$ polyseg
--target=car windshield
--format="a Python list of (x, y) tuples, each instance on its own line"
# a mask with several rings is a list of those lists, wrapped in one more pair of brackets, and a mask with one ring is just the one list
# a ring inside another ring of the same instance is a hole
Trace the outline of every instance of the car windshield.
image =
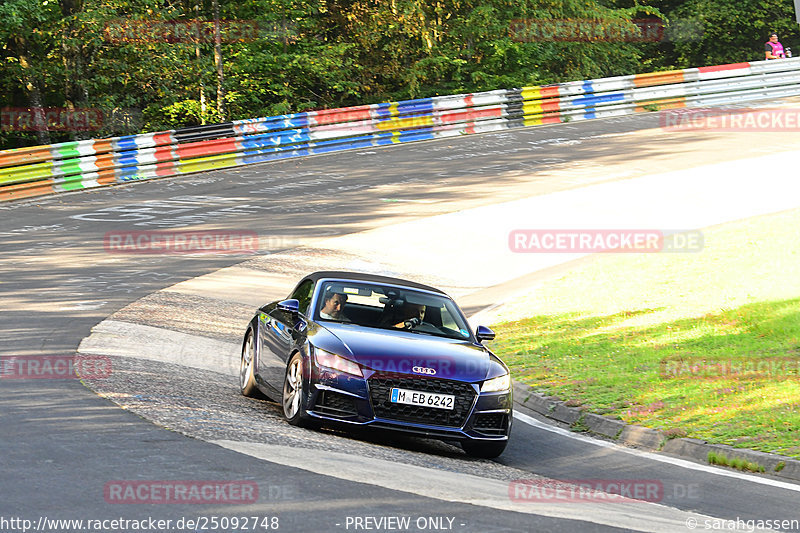
[(321, 284), (316, 310), (316, 319), (356, 324), (362, 326), (394, 330), (402, 330), (463, 340), (470, 338), (469, 327), (453, 301), (445, 296), (403, 287), (387, 286), (357, 281), (329, 281)]

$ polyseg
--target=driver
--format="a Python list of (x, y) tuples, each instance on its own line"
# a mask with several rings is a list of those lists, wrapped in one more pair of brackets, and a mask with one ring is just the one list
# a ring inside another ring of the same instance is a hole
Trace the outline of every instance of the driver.
[(336, 320), (345, 322), (349, 322), (349, 321), (342, 311), (347, 300), (347, 295), (342, 293), (335, 292), (331, 290), (324, 293), (322, 307), (320, 311), (320, 317), (329, 320)]
[(417, 326), (423, 322), (426, 310), (426, 306), (424, 305), (405, 302), (395, 317), (396, 323), (392, 323), (390, 327), (399, 328), (406, 328), (410, 329)]

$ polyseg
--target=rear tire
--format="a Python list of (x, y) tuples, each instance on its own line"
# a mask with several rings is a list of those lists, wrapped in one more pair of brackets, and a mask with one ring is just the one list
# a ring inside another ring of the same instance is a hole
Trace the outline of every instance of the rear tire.
[(508, 442), (506, 439), (502, 441), (462, 441), (461, 446), (467, 454), (474, 457), (490, 459), (495, 458), (502, 454), (506, 447)]
[(283, 413), (285, 418), (289, 424), (300, 427), (310, 427), (314, 425), (313, 420), (307, 413), (308, 392), (306, 388), (303, 369), (303, 361), (300, 353), (295, 353), (292, 357), (287, 365), (284, 382), (282, 399)]

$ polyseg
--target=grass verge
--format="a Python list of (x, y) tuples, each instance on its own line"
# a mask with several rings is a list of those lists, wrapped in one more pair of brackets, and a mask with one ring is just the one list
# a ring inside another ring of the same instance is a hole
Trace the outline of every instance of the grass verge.
[(740, 458), (728, 458), (725, 454), (713, 452), (708, 452), (708, 461), (710, 464), (724, 466), (744, 471), (763, 473), (765, 472), (765, 467), (755, 462), (748, 461)]
[(540, 391), (576, 402), (591, 412), (608, 415), (633, 423), (713, 442), (800, 457), (800, 274), (800, 209), (722, 225), (704, 232), (705, 250), (689, 254), (602, 254), (554, 279), (542, 283), (495, 314), (497, 338), (490, 347), (510, 365), (514, 377)]

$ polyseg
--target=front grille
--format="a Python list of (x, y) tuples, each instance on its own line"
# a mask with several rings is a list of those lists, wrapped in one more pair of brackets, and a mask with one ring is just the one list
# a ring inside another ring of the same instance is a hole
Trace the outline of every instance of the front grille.
[(508, 422), (508, 415), (505, 413), (477, 413), (473, 420), (473, 429), (478, 432), (488, 435), (505, 435)]
[[(375, 417), (394, 420), (449, 427), (463, 427), (474, 401), (475, 393), (471, 385), (460, 382), (431, 378), (413, 378), (381, 375), (375, 374), (369, 380), (370, 396)], [(393, 403), (390, 402), (391, 389), (395, 387), (423, 392), (455, 395), (454, 408), (450, 410)]]
[(357, 414), (355, 402), (353, 398), (333, 391), (323, 390), (319, 394), (314, 410), (321, 414), (340, 417), (353, 416)]

